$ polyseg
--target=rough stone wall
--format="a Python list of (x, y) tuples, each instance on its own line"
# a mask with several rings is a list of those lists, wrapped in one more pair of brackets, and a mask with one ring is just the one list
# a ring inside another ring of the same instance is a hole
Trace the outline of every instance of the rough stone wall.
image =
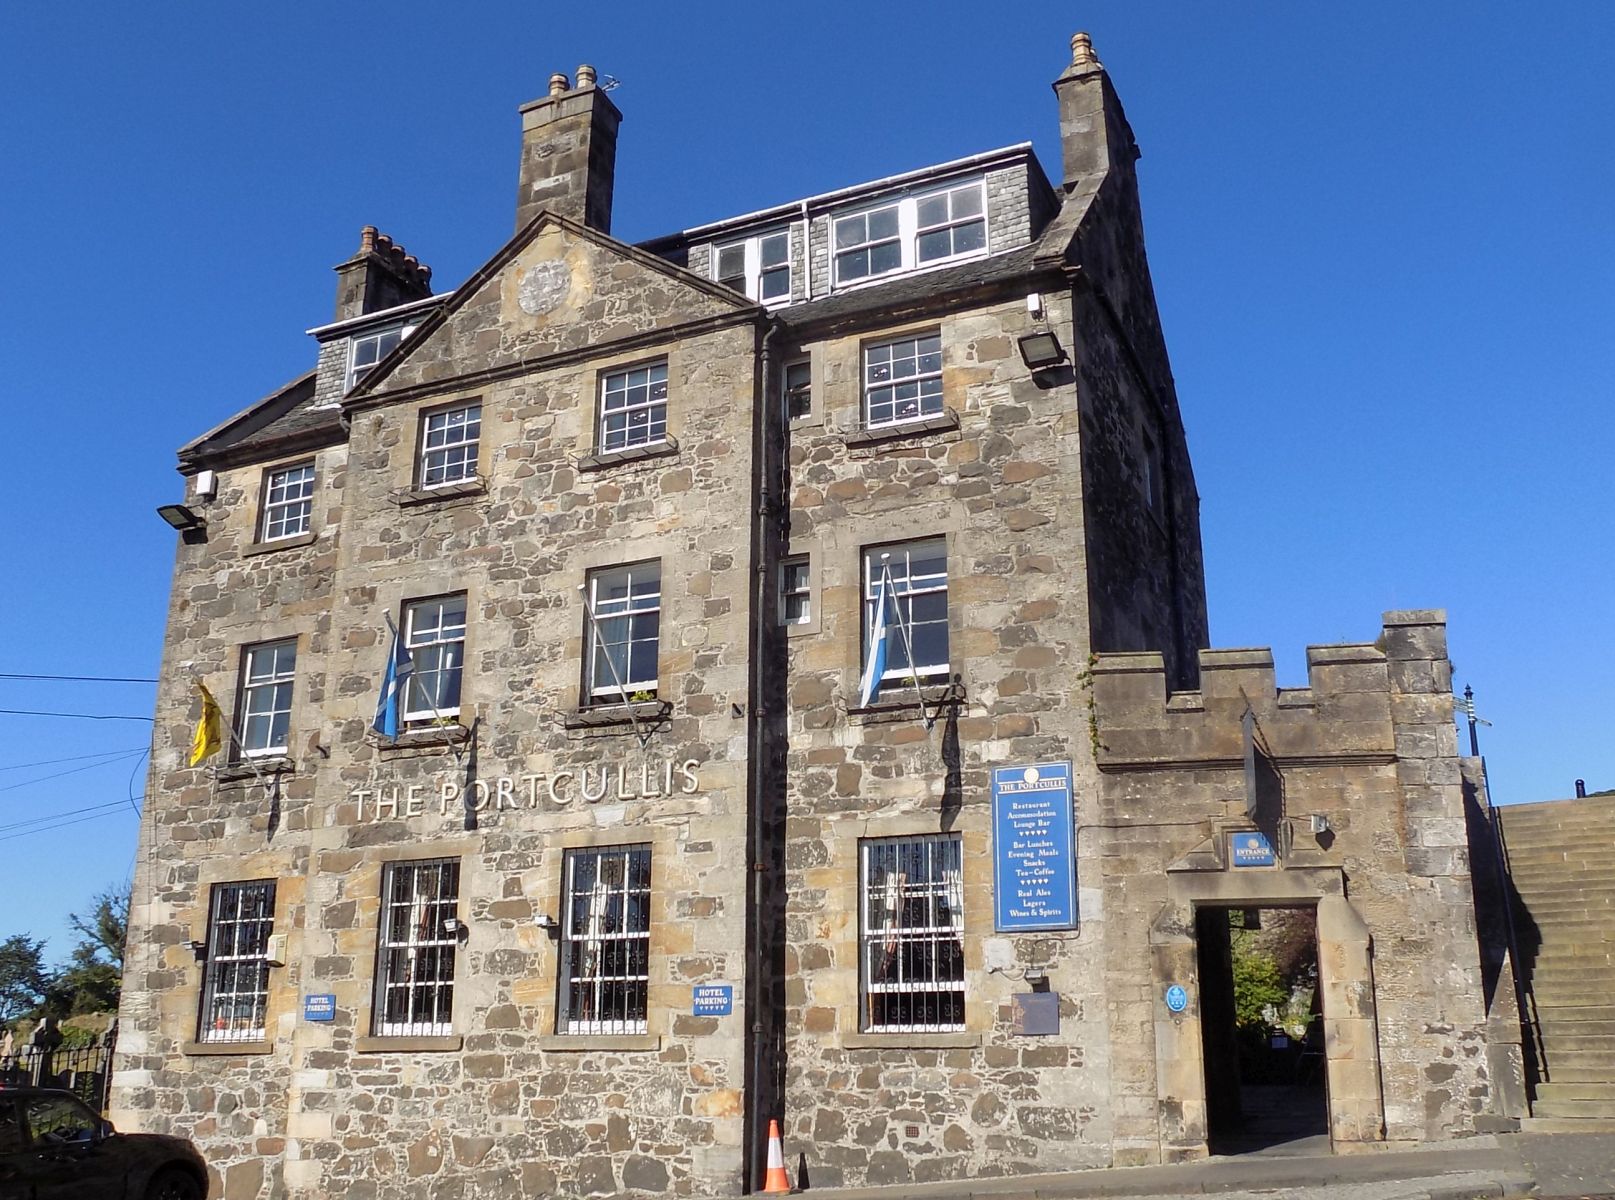
[(1395, 1045), (1406, 1036), (1406, 1053), (1398, 1055), (1386, 1075), (1398, 1077), (1402, 1094), (1423, 1094), (1420, 1107), (1386, 1104), (1391, 1135), (1437, 1138), (1470, 1127), (1471, 1117), (1487, 1105), (1484, 985), (1479, 961), (1467, 833), (1444, 612), (1416, 610), (1387, 614), (1380, 644), (1387, 656), (1401, 807), (1408, 912), (1418, 931), (1398, 947), (1398, 952), (1427, 972), (1427, 1000), (1383, 1035)]
[[(739, 1184), (744, 1003), (725, 1019), (690, 1015), (691, 985), (744, 979), (746, 732), (747, 628), (751, 606), (752, 425), (757, 403), (755, 332), (748, 323), (685, 329), (712, 297), (589, 244), (540, 238), (542, 245), (512, 262), (504, 307), (467, 306), (465, 324), (438, 329), (459, 359), (425, 349), (432, 379), (355, 414), (348, 448), (324, 454), (314, 544), (242, 559), (257, 508), (257, 467), (225, 473), (206, 545), (181, 548), (159, 704), (153, 787), (132, 921), (130, 982), (113, 1109), (128, 1127), (193, 1133), (235, 1197), (345, 1194), (384, 1197), (633, 1190), (731, 1194)], [(557, 945), (535, 921), (558, 913), (565, 848), (651, 842), (653, 890), (649, 1035), (619, 1039), (555, 1035)], [(452, 1037), (391, 1045), (371, 1030), (379, 880), (384, 862), (439, 856), (460, 860), (459, 914), (471, 930), (457, 957)], [(656, 558), (663, 564), (659, 697), (671, 705), (641, 748), (630, 726), (577, 724), (584, 622), (577, 589), (589, 569)], [(201, 972), (185, 942), (204, 937), (210, 882), (278, 877), (276, 931), (288, 934), (287, 966), (272, 969), (268, 1043), (255, 1054), (217, 1056), (184, 1043), (196, 1020)], [(223, 699), (232, 693), (242, 644), (294, 633), (300, 638), (290, 753), (275, 807), (251, 775), (182, 765), (195, 713), (181, 665), (190, 661)], [(461, 723), (476, 730), (470, 741), (425, 732), (385, 748), (367, 734), (388, 646), (383, 621), (409, 599), (463, 591), (469, 603)], [(589, 470), (599, 371), (665, 355), (669, 364), (669, 424), (678, 452)], [(479, 493), (401, 503), (413, 480), (420, 410), (471, 393), (483, 403)], [(553, 366), (541, 358), (545, 317), (522, 308), (519, 278), (537, 264), (558, 259), (595, 272), (597, 309), (564, 314), (578, 328)], [(506, 364), (509, 346), (529, 357), (528, 369), (468, 390), (452, 372)], [(625, 772), (598, 803), (582, 800), (577, 775), (621, 764)], [(335, 1022), (301, 1021), (302, 994), (335, 994)], [(700, 783), (667, 793), (659, 767), (689, 761)], [(472, 781), (484, 781), (482, 804), (442, 802), (445, 783), (478, 797)], [(546, 783), (574, 772), (555, 800)]]
[[(1094, 644), (1102, 652), (1162, 647), (1175, 687), (1194, 687), (1195, 652), (1209, 643), (1199, 522), (1199, 499), (1145, 256), (1135, 174), (1130, 163), (1104, 178), (1079, 236), (1081, 271), (1076, 304), (1088, 434), (1084, 441), (1091, 525), (1104, 532), (1093, 542)], [(1153, 510), (1143, 501), (1143, 440), (1147, 435), (1159, 450), (1161, 504)]]
[[(1080, 424), (1070, 383), (1042, 390), (1029, 379), (1013, 339), (1031, 328), (1024, 303), (1014, 300), (942, 318), (922, 328), (941, 330), (945, 401), (961, 428), (851, 446), (845, 435), (858, 425), (861, 345), (904, 331), (875, 327), (814, 342), (815, 414), (792, 430), (791, 552), (812, 555), (815, 621), (791, 632), (787, 868), (787, 1152), (804, 1153), (815, 1185), (894, 1183), (1107, 1164), (1109, 1155), (1107, 983), (1099, 967), (1104, 921), (1086, 885), (1096, 865), (1086, 842), (1078, 855), (1084, 921), (1080, 932), (1007, 937), (992, 932), (988, 766), (1073, 759), (1080, 821), (1094, 785), (1085, 710), (1073, 695), (1074, 670), (1087, 654)], [(869, 1034), (860, 1029), (857, 895), (859, 838), (954, 830), (964, 837), (966, 1032), (923, 1035)], [(872, 544), (931, 535), (947, 537), (951, 669), (959, 674), (967, 699), (928, 734), (911, 704), (859, 712), (861, 549)], [(1060, 1035), (1021, 1039), (1010, 1034), (1010, 1000), (1028, 967), (1046, 969), (1063, 1000)], [(1062, 297), (1052, 297), (1050, 320), (1065, 329), (1070, 316)]]
[[(1093, 297), (1080, 290), (1075, 297), (1084, 429), (1082, 445), (1086, 486), (1083, 500), (1091, 529), (1088, 580), (1095, 650), (1103, 652), (1161, 649), (1175, 683), (1192, 679), (1192, 653), (1206, 638), (1203, 586), (1199, 573), (1174, 555), (1184, 529), (1193, 529), (1193, 544), (1198, 547), (1198, 505), (1174, 475), (1152, 486), (1149, 472), (1162, 470), (1170, 446), (1181, 441), (1181, 432), (1163, 419), (1140, 380), (1127, 351)], [(1160, 450), (1152, 466), (1146, 466), (1146, 439)]]
[[(1410, 869), (1448, 829), (1430, 822), (1411, 828), (1407, 814), (1427, 784), (1408, 784), (1409, 776), (1456, 774), (1458, 762), (1436, 727), (1450, 720), (1450, 697), (1433, 692), (1446, 665), (1439, 613), (1388, 613), (1382, 646), (1311, 647), (1308, 689), (1278, 690), (1266, 651), (1204, 651), (1200, 657), (1201, 690), (1168, 695), (1164, 663), (1158, 654), (1100, 655), (1093, 687), (1102, 779), (1097, 816), (1103, 835), (1111, 1009), (1112, 1066), (1118, 1161), (1148, 1161), (1154, 1147), (1166, 1159), (1204, 1153), (1205, 1118), (1196, 1005), (1181, 1019), (1170, 1019), (1159, 997), (1172, 978), (1141, 964), (1136, 948), (1159, 942), (1190, 904), (1345, 898), (1372, 938), (1372, 965), (1356, 990), (1325, 997), (1325, 1018), (1358, 1016), (1341, 1005), (1361, 1006), (1379, 1035), (1367, 1044), (1330, 1040), (1330, 1081), (1336, 1141), (1422, 1141), (1473, 1131), (1477, 1115), (1492, 1110), (1478, 961), (1466, 868), (1444, 855), (1441, 874), (1426, 879)], [(1227, 833), (1247, 827), (1240, 721), (1247, 699), (1256, 715), (1258, 736), (1277, 773), (1276, 796), (1257, 824), (1277, 839), (1284, 824), (1293, 835), (1293, 850), (1275, 868), (1234, 869), (1225, 861)], [(1312, 814), (1327, 816), (1332, 831), (1320, 839), (1309, 833)], [(1411, 678), (1421, 681), (1427, 701), (1408, 701)], [(1406, 716), (1431, 718), (1414, 737)]]

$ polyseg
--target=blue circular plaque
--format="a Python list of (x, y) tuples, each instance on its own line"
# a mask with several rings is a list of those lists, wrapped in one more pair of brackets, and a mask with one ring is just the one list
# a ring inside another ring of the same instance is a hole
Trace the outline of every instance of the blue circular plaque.
[(1188, 994), (1182, 986), (1174, 984), (1167, 989), (1164, 996), (1166, 1004), (1170, 1011), (1177, 1013), (1183, 1012), (1188, 1004)]

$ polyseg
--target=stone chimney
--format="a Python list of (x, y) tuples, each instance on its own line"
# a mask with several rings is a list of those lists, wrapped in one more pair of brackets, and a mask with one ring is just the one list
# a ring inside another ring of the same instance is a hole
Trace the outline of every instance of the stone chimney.
[(550, 76), (548, 95), (521, 106), (522, 138), (516, 228), (521, 230), (543, 209), (581, 222), (603, 233), (610, 233), (616, 143), (621, 114), (598, 84), (593, 66), (578, 66), (574, 84), (563, 73)]
[(1073, 185), (1080, 179), (1100, 171), (1131, 165), (1140, 155), (1121, 104), (1105, 70), (1095, 54), (1088, 33), (1078, 33), (1071, 39), (1072, 61), (1053, 86), (1059, 100), (1061, 136), (1066, 186)]
[(339, 274), (335, 320), (340, 321), (432, 296), (430, 285), (431, 270), (373, 226), (365, 226), (361, 234), (361, 245), (353, 257), (333, 269)]

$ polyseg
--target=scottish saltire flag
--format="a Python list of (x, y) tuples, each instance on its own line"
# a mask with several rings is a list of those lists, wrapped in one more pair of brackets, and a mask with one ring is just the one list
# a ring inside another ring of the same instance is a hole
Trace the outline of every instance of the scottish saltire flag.
[(888, 613), (889, 601), (889, 580), (884, 571), (876, 583), (875, 610), (870, 632), (868, 655), (860, 685), (860, 706), (867, 706), (873, 702), (886, 668), (888, 645), (890, 630)]
[(372, 729), (390, 739), (397, 739), (400, 722), (400, 704), (413, 668), (413, 661), (401, 635), (388, 617), (387, 623), (392, 636), (392, 646), (383, 680)]

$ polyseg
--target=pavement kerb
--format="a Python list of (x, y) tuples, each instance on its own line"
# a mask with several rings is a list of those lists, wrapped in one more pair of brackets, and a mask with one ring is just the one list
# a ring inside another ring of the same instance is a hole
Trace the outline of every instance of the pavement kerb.
[[(1529, 1190), (1532, 1182), (1518, 1154), (1490, 1134), (1432, 1146), (1387, 1148), (1358, 1154), (1284, 1157), (1230, 1156), (1166, 1165), (1090, 1169), (1071, 1172), (849, 1188), (810, 1188), (805, 1194), (825, 1200), (963, 1200), (1076, 1200), (1138, 1196), (1212, 1194), (1231, 1191), (1333, 1186), (1342, 1184), (1430, 1179), (1436, 1186), (1429, 1193), (1438, 1200), (1452, 1200), (1456, 1197), (1520, 1195)], [(1481, 1187), (1459, 1181), (1451, 1190), (1440, 1185), (1442, 1175), (1488, 1175), (1491, 1181)]]

